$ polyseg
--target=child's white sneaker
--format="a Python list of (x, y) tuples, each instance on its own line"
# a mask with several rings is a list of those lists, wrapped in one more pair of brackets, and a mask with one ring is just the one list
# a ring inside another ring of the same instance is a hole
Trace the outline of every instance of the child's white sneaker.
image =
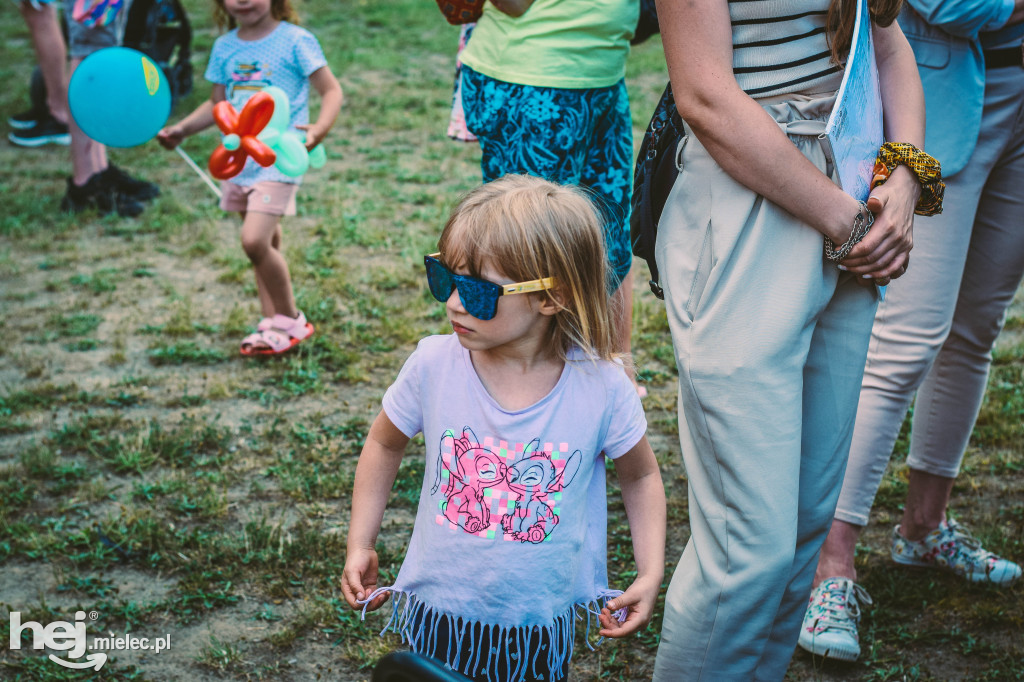
[(861, 613), (860, 604), (872, 604), (871, 598), (863, 588), (849, 579), (841, 577), (832, 577), (824, 580), (812, 591), (807, 610), (804, 617), (798, 642), (800, 647), (816, 655), (843, 661), (855, 661), (860, 653), (859, 637), (857, 629)]
[(900, 564), (913, 566), (939, 568), (953, 572), (972, 582), (988, 582), (1002, 586), (1008, 585), (1021, 577), (1022, 569), (1018, 564), (998, 556), (984, 549), (979, 540), (952, 519), (947, 519), (936, 529), (932, 531), (920, 542), (909, 541), (902, 536), (898, 524), (894, 530), (891, 551), (892, 560)]

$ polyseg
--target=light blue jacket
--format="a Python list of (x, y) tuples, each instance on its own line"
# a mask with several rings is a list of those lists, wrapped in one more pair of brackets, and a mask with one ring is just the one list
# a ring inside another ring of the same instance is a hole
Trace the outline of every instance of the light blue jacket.
[[(926, 101), (926, 150), (940, 161), (944, 177), (949, 177), (963, 169), (972, 153), (978, 136), (983, 109), (985, 70), (980, 33), (1003, 29), (1013, 11), (1013, 0), (906, 0), (898, 21), (915, 53)], [(1005, 40), (1010, 39), (1023, 25), (1008, 30)]]

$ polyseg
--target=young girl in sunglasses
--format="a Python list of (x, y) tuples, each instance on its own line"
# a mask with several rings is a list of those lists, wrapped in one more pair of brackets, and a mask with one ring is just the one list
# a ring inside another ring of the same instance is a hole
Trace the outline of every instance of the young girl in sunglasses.
[[(445, 306), (454, 334), (423, 339), (383, 398), (383, 408), (372, 425), (356, 470), (342, 591), (352, 609), (377, 610), (392, 594), (393, 608), (386, 628), (399, 633), (413, 651), (435, 658), (477, 681), (564, 680), (573, 650), (575, 623), (582, 616), (604, 636), (621, 638), (639, 630), (651, 617), (664, 571), (665, 497), (657, 462), (645, 435), (646, 423), (639, 398), (620, 361), (613, 357), (602, 226), (592, 204), (580, 190), (532, 177), (510, 175), (472, 191), (458, 204), (439, 239), (439, 253), (424, 258), (430, 291)], [(393, 585), (380, 587), (375, 547), (388, 496), (408, 441), (419, 432), (424, 434), (426, 465), (415, 524), (404, 562)], [(637, 576), (623, 594), (607, 585), (605, 457), (614, 462), (631, 531)]]

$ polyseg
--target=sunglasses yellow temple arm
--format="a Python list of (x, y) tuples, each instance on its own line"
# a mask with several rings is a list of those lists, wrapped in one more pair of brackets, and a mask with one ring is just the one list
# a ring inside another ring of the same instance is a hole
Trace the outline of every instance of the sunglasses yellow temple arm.
[(524, 282), (502, 285), (502, 293), (505, 295), (525, 293), (552, 289), (555, 285), (555, 279), (551, 277)]

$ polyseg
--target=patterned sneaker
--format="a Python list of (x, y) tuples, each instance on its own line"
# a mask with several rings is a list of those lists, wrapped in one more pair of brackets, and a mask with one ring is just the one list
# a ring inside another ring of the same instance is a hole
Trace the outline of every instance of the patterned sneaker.
[(1022, 570), (1016, 563), (1000, 557), (984, 549), (979, 540), (952, 519), (947, 519), (936, 529), (932, 531), (920, 542), (909, 541), (901, 535), (899, 525), (894, 529), (891, 550), (892, 559), (897, 563), (911, 566), (940, 568), (954, 572), (972, 582), (987, 582), (1002, 586), (1009, 585), (1021, 576)]
[(812, 592), (807, 610), (804, 617), (798, 642), (800, 647), (813, 654), (836, 660), (855, 662), (860, 653), (859, 639), (857, 629), (861, 613), (860, 604), (872, 604), (871, 598), (863, 588), (847, 578), (833, 577), (822, 581)]

